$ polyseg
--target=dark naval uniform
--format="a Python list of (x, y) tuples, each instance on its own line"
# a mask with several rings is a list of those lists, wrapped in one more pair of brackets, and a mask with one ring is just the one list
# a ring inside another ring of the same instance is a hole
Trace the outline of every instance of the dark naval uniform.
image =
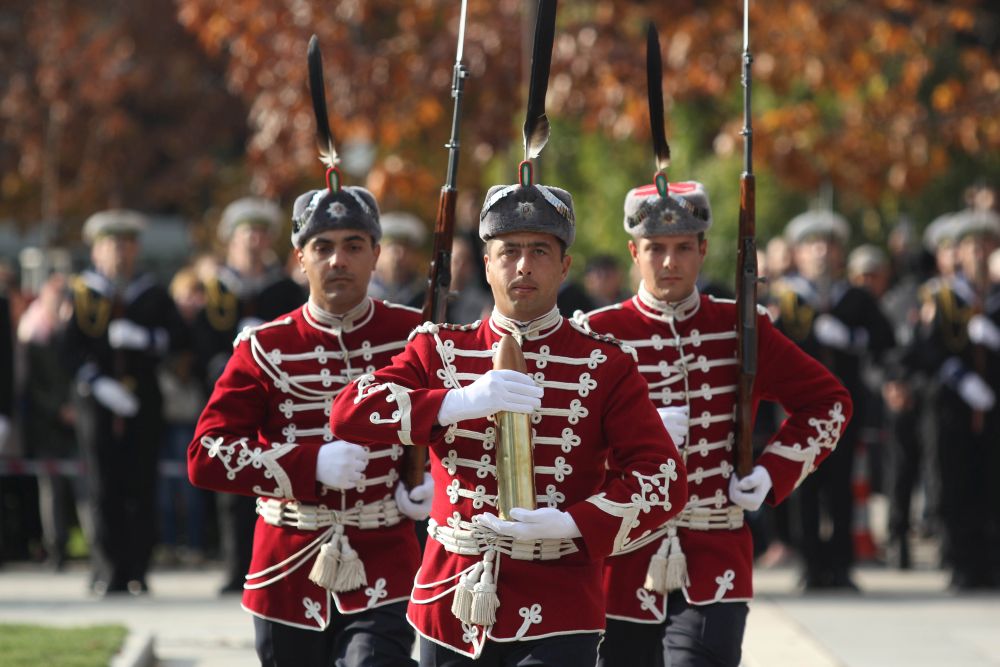
[[(532, 413), (535, 481), (538, 507), (560, 508), (572, 516), (583, 538), (519, 540), (499, 535), (472, 520), (477, 514), (497, 508), (496, 424), (488, 418), (467, 419), (445, 428), (435, 423), (442, 401), (450, 389), (468, 386), (493, 367), (492, 357), (502, 334), (512, 332), (512, 324), (495, 311), (490, 320), (463, 326), (424, 324), (417, 330), (405, 350), (386, 368), (360, 378), (335, 400), (332, 421), (336, 435), (362, 444), (389, 441), (428, 447), (436, 489), (424, 557), (410, 599), (408, 618), (424, 638), (474, 658), (494, 643), (507, 643), (602, 632), (605, 624), (602, 573), (603, 558), (628, 548), (681, 509), (687, 497), (684, 470), (656, 412), (647, 399), (647, 389), (631, 355), (611, 338), (584, 332), (553, 309), (522, 335), (528, 375), (545, 390), (541, 406)], [(494, 595), (495, 618), (479, 623), (452, 608), (464, 588)]]
[[(805, 352), (819, 361), (841, 381), (854, 400), (854, 417), (843, 434), (839, 445), (824, 466), (804, 482), (800, 495), (801, 513), (802, 554), (805, 561), (805, 584), (810, 587), (843, 586), (850, 584), (849, 571), (853, 561), (853, 543), (852, 534), (853, 500), (851, 482), (855, 446), (864, 417), (864, 401), (865, 389), (861, 375), (862, 355), (871, 354), (877, 358), (895, 344), (892, 327), (869, 292), (839, 279), (823, 289), (795, 274), (783, 279), (772, 287), (772, 296), (777, 313), (776, 326)], [(851, 340), (843, 349), (825, 345), (818, 340), (814, 329), (817, 316), (830, 314), (848, 328)], [(833, 529), (829, 540), (820, 536), (820, 504), (829, 508)]]
[[(188, 333), (169, 293), (148, 274), (141, 274), (123, 285), (117, 285), (95, 270), (87, 270), (73, 280), (73, 313), (67, 325), (65, 348), (70, 370), (76, 374), (77, 423), (78, 441), (89, 476), (94, 519), (94, 587), (98, 592), (143, 591), (156, 535), (156, 497), (158, 453), (163, 430), (162, 399), (156, 375), (157, 366), (168, 353), (187, 344)], [(131, 416), (118, 416), (99, 401), (94, 391), (104, 378), (116, 381), (138, 399), (138, 412)], [(149, 343), (137, 349), (112, 348), (109, 338), (109, 324), (125, 319), (145, 331)]]

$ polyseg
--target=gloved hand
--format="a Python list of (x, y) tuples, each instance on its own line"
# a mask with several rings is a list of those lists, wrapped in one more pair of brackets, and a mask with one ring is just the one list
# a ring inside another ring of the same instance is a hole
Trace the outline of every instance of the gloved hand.
[(127, 319), (115, 319), (108, 324), (108, 338), (110, 346), (114, 349), (144, 350), (150, 348), (151, 338), (150, 329)]
[(750, 473), (740, 480), (735, 474), (730, 477), (729, 490), (729, 497), (737, 505), (748, 511), (754, 511), (760, 508), (772, 486), (772, 482), (769, 472), (762, 466), (756, 465)]
[(973, 372), (968, 372), (959, 380), (957, 388), (960, 396), (969, 406), (975, 410), (986, 411), (991, 410), (995, 404), (996, 398), (994, 392), (979, 375)]
[(128, 418), (136, 415), (139, 408), (139, 402), (133, 393), (117, 380), (104, 376), (99, 376), (91, 382), (91, 388), (95, 399), (106, 408), (118, 416)]
[(10, 419), (4, 415), (0, 415), (0, 452), (4, 451), (4, 446), (10, 433), (11, 427)]
[(317, 457), (316, 474), (316, 479), (325, 486), (340, 490), (352, 488), (356, 482), (361, 479), (368, 462), (367, 454), (364, 448), (358, 445), (341, 440), (337, 440), (321, 446)]
[(840, 350), (845, 350), (849, 348), (851, 344), (851, 333), (849, 328), (841, 321), (837, 318), (829, 314), (824, 313), (816, 317), (814, 321), (814, 333), (817, 341), (826, 346)]
[(437, 418), (439, 424), (446, 426), (465, 420), (485, 417), (503, 411), (530, 413), (541, 405), (542, 390), (530, 376), (513, 370), (491, 370), (480, 377), (470, 385), (449, 391), (442, 402)]
[(521, 540), (572, 538), (581, 537), (579, 529), (571, 515), (555, 508), (546, 507), (533, 510), (521, 508), (511, 508), (510, 515), (513, 521), (506, 521), (489, 512), (485, 512), (474, 517), (474, 521), (501, 535), (505, 535)]
[(987, 317), (981, 314), (976, 314), (970, 318), (967, 327), (969, 339), (973, 343), (982, 345), (994, 351), (1000, 350), (1000, 330), (994, 322)]
[(421, 521), (428, 518), (431, 509), (434, 487), (434, 483), (430, 473), (425, 472), (422, 483), (408, 492), (403, 483), (397, 484), (394, 493), (396, 503), (401, 513), (415, 521)]
[(685, 444), (688, 433), (689, 425), (689, 407), (685, 405), (681, 406), (658, 407), (657, 411), (675, 446), (680, 447)]

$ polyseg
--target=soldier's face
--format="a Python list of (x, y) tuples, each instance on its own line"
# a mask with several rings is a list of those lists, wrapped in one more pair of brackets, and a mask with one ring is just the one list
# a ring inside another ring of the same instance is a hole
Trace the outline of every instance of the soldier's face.
[(957, 260), (964, 275), (973, 282), (978, 282), (986, 279), (987, 272), (988, 258), (997, 247), (997, 241), (994, 237), (987, 235), (967, 235), (960, 240), (957, 247)]
[(647, 290), (657, 299), (667, 302), (677, 302), (689, 296), (693, 291), (707, 252), (707, 239), (699, 240), (697, 233), (687, 235), (665, 235), (645, 237), (629, 242), (629, 249)]
[(558, 240), (550, 234), (530, 232), (522, 232), (498, 236), (487, 244), (487, 253), (484, 257), (487, 281), (491, 287), (496, 306), (503, 315), (521, 321), (528, 321), (544, 315), (554, 307), (560, 286), (567, 275), (571, 260), (570, 256), (563, 254)]
[(111, 279), (128, 279), (133, 275), (137, 258), (139, 253), (139, 244), (136, 236), (129, 234), (110, 234), (99, 236), (93, 244), (91, 255), (94, 266), (101, 274)]
[(344, 313), (360, 303), (366, 296), (369, 283), (381, 248), (373, 242), (371, 235), (355, 230), (332, 230), (319, 233), (309, 239), (303, 248), (296, 251), (301, 269), (308, 279), (311, 299), (318, 305), (328, 311), (337, 314)]
[(831, 238), (822, 236), (815, 236), (806, 239), (796, 244), (793, 253), (795, 268), (806, 280), (814, 280), (826, 277), (839, 277), (843, 271), (844, 259), (844, 251), (839, 242)]

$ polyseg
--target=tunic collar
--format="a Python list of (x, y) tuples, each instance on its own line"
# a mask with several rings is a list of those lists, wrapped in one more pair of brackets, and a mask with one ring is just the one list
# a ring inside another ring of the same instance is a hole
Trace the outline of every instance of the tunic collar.
[(644, 283), (641, 281), (636, 299), (636, 303), (642, 313), (652, 318), (666, 322), (687, 320), (694, 316), (699, 309), (701, 301), (699, 291), (696, 286), (691, 294), (677, 302), (669, 303), (658, 299), (649, 292)]
[(313, 302), (310, 297), (303, 309), (304, 317), (309, 324), (318, 329), (337, 335), (353, 331), (367, 323), (371, 318), (374, 312), (372, 299), (366, 296), (357, 306), (342, 314), (336, 314), (328, 312)]
[(520, 344), (523, 339), (534, 340), (546, 337), (554, 332), (561, 326), (563, 318), (555, 305), (549, 312), (542, 316), (527, 322), (521, 322), (502, 315), (495, 306), (490, 317), (490, 327), (498, 334), (510, 333)]

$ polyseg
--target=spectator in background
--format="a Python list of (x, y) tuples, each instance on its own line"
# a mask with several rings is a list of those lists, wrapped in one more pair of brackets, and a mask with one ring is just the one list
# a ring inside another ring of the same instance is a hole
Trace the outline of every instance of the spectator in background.
[(481, 262), (482, 250), (468, 235), (456, 234), (453, 240), (451, 259), (451, 281), (449, 301), (446, 313), (447, 323), (468, 324), (488, 316), (491, 311), (493, 303), (491, 294), (486, 291), (481, 283), (478, 268)]
[(25, 455), (40, 460), (49, 460), (58, 467), (45, 467), (38, 475), (39, 513), (47, 562), (56, 570), (62, 570), (67, 557), (67, 547), (74, 505), (82, 527), (86, 527), (85, 478), (64, 466), (73, 465), (79, 456), (74, 430), (76, 415), (69, 391), (71, 377), (53, 350), (59, 347), (72, 306), (66, 295), (67, 280), (64, 275), (55, 272), (43, 284), (36, 299), (29, 305), (18, 323), (17, 334), (20, 353), (26, 364), (22, 393), (23, 397), (22, 430)]
[[(893, 331), (872, 295), (848, 283), (845, 277), (845, 257), (850, 227), (845, 219), (831, 210), (815, 210), (794, 217), (786, 227), (785, 236), (792, 249), (796, 271), (772, 285), (771, 292), (778, 315), (776, 323), (780, 330), (835, 374), (852, 396), (855, 413), (836, 449), (819, 469), (803, 482), (799, 495), (800, 509), (801, 550), (805, 564), (801, 585), (807, 590), (836, 589), (858, 590), (850, 575), (854, 560), (852, 475), (860, 425), (865, 423), (866, 389), (861, 377), (862, 362), (869, 353), (879, 358), (894, 345)], [(828, 535), (822, 530), (821, 523), (825, 517), (833, 527)]]
[(629, 297), (630, 293), (625, 288), (625, 274), (621, 266), (614, 256), (602, 253), (593, 256), (587, 261), (584, 272), (584, 289), (596, 308), (618, 303)]
[(416, 308), (423, 308), (426, 292), (426, 262), (422, 251), (427, 235), (426, 224), (415, 215), (405, 212), (387, 212), (381, 215), (382, 232), (381, 253), (378, 258), (374, 276), (369, 286), (368, 295), (374, 298)]
[[(197, 363), (202, 376), (205, 395), (210, 393), (231, 355), (235, 336), (245, 329), (269, 321), (305, 302), (305, 291), (291, 279), (273, 251), (274, 241), (283, 224), (283, 213), (273, 201), (254, 197), (236, 199), (224, 209), (218, 228), (219, 240), (225, 244), (225, 263), (214, 273), (203, 263), (197, 268), (205, 289), (205, 306), (194, 320), (193, 331)], [(225, 575), (221, 593), (238, 593), (243, 591), (244, 575), (249, 569), (256, 513), (253, 499), (232, 494), (216, 494), (216, 501), (219, 536)]]
[(877, 299), (881, 299), (888, 289), (891, 278), (891, 268), (886, 254), (879, 247), (869, 244), (865, 244), (855, 248), (848, 256), (847, 265), (847, 276), (850, 284), (865, 289)]
[[(164, 398), (164, 419), (166, 423), (161, 456), (161, 474), (159, 482), (160, 532), (161, 555), (165, 563), (187, 562), (194, 563), (200, 562), (204, 554), (204, 515), (206, 503), (205, 492), (191, 485), (186, 475), (186, 448), (192, 437), (197, 419), (207, 400), (204, 384), (198, 374), (193, 351), (184, 350), (170, 356), (159, 369), (158, 379)], [(205, 291), (194, 267), (188, 266), (180, 269), (174, 276), (169, 287), (170, 293), (186, 325), (191, 327), (205, 305)]]
[(91, 481), (94, 539), (90, 547), (93, 561), (92, 590), (97, 594), (125, 593), (140, 594), (148, 591), (146, 579), (156, 535), (156, 490), (158, 454), (163, 430), (162, 398), (156, 378), (156, 368), (168, 353), (187, 345), (186, 329), (168, 292), (138, 266), (139, 236), (146, 224), (145, 217), (130, 210), (107, 210), (92, 215), (83, 226), (84, 239), (91, 245), (92, 266), (73, 281), (73, 313), (69, 320), (63, 346), (68, 370), (75, 378), (77, 440)]

